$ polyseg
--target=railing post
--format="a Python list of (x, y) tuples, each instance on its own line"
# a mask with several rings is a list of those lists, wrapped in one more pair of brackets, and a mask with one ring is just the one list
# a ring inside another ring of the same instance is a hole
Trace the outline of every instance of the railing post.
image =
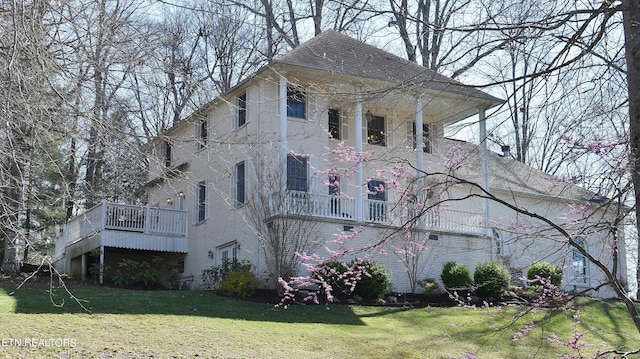
[(181, 229), (183, 236), (188, 237), (188, 230), (189, 226), (187, 222), (189, 217), (188, 214), (188, 210), (184, 210), (181, 215), (182, 221), (182, 227)]
[(107, 221), (107, 214), (108, 216), (107, 207), (107, 203), (106, 199), (103, 199), (101, 202), (101, 212), (102, 210), (101, 219), (101, 230), (105, 230), (106, 229)]
[(151, 216), (150, 205), (147, 203), (145, 206), (145, 211), (144, 216), (145, 216), (143, 232), (147, 234), (151, 232), (150, 230), (151, 222)]

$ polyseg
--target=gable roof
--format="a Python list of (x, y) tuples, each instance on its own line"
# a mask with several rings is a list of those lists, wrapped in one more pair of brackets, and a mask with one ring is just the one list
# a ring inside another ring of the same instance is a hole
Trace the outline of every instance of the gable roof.
[(432, 70), (373, 46), (357, 40), (333, 30), (327, 30), (292, 50), (274, 61), (276, 63), (296, 66), (339, 74), (391, 82), (403, 85), (420, 87), (424, 89), (450, 93), (478, 99), (486, 101), (489, 107), (505, 102), (495, 97), (442, 75)]

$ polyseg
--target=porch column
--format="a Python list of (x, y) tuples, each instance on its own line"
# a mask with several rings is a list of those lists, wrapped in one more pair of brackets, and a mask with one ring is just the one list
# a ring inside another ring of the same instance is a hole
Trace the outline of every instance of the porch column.
[[(415, 128), (416, 136), (416, 162), (417, 190), (417, 202), (424, 205), (426, 200), (424, 193), (424, 180), (425, 176), (424, 171), (424, 150), (423, 115), (422, 111), (423, 107), (422, 94), (417, 97), (416, 106)], [(421, 227), (423, 222), (422, 215), (419, 222)]]
[[(487, 129), (486, 128), (485, 109), (481, 108), (479, 112), (480, 147), (481, 167), (482, 181), (481, 186), (484, 191), (489, 192), (489, 183), (488, 160)], [(492, 237), (492, 233), (490, 221), (490, 200), (486, 197), (483, 202), (483, 224), (485, 228), (485, 235)], [(494, 260), (495, 258), (494, 244), (492, 239), (491, 246), (491, 259)]]
[(87, 254), (85, 253), (84, 252), (81, 256), (81, 279), (84, 280), (86, 279), (87, 275), (86, 271), (87, 266), (87, 262), (86, 258)]
[(287, 146), (287, 137), (288, 131), (287, 124), (288, 126), (287, 117), (287, 81), (283, 72), (279, 78), (279, 114), (280, 134), (279, 138), (280, 144), (280, 166), (283, 166), (283, 185), (287, 186), (286, 185), (287, 173), (286, 174)]
[(104, 267), (105, 259), (105, 248), (104, 246), (100, 246), (100, 258), (99, 277), (99, 282), (100, 284), (104, 284)]
[[(364, 134), (362, 133), (363, 129), (362, 108), (362, 86), (359, 84), (356, 88), (355, 121), (355, 128), (354, 132), (355, 136), (355, 148), (356, 152), (361, 153), (363, 150), (363, 138)], [(364, 205), (363, 188), (364, 184), (363, 165), (361, 162), (357, 162), (356, 183), (355, 212), (356, 221), (361, 223), (364, 222)]]

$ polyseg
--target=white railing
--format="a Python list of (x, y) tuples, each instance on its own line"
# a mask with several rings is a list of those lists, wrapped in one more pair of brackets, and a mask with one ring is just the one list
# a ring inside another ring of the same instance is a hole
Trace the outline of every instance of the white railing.
[(62, 256), (65, 247), (69, 244), (87, 237), (103, 230), (110, 230), (125, 231), (164, 236), (186, 236), (187, 230), (187, 212), (183, 210), (165, 209), (146, 206), (139, 206), (102, 202), (102, 203), (69, 220), (65, 226), (62, 234), (56, 239), (56, 257)]
[[(288, 191), (284, 201), (272, 201), (272, 210), (276, 214), (285, 214), (337, 219), (356, 221), (355, 211), (356, 199), (340, 196), (294, 191)], [(484, 233), (483, 217), (480, 213), (449, 209), (434, 209), (423, 216), (421, 223), (427, 229), (448, 232), (471, 233)], [(364, 198), (362, 203), (363, 207), (363, 217), (365, 222), (369, 222), (396, 225), (401, 226), (409, 217), (405, 215), (399, 215), (395, 213), (405, 209), (390, 202), (368, 199)]]
[(385, 201), (366, 199), (364, 199), (364, 217), (366, 222), (385, 223), (389, 223), (389, 210), (391, 204)]
[(355, 220), (355, 200), (347, 197), (296, 191), (287, 191), (285, 199), (281, 205), (282, 208), (278, 208), (278, 200), (272, 201), (272, 209), (275, 213), (282, 214), (290, 214), (306, 216), (329, 218), (339, 218), (347, 220)]
[(483, 216), (478, 213), (466, 211), (447, 209), (440, 209), (427, 212), (424, 218), (424, 224), (427, 229), (430, 229), (442, 231), (468, 233), (484, 233), (483, 220)]

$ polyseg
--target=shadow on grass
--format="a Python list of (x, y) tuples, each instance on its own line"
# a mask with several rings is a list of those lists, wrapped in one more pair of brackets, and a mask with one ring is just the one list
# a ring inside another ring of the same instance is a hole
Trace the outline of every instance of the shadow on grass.
[[(277, 308), (272, 304), (256, 303), (219, 296), (207, 291), (144, 291), (119, 289), (104, 287), (92, 287), (88, 288), (71, 289), (71, 293), (93, 314), (165, 315), (194, 316), (254, 321), (261, 321), (287, 323), (314, 323), (348, 325), (364, 325), (359, 316), (354, 313), (350, 307), (341, 305), (326, 307), (322, 305), (294, 305), (287, 308)], [(31, 314), (49, 313), (53, 314), (88, 313), (64, 289), (56, 288), (50, 297), (48, 288), (35, 288), (22, 288), (16, 291), (12, 289), (0, 288), (0, 311)]]

